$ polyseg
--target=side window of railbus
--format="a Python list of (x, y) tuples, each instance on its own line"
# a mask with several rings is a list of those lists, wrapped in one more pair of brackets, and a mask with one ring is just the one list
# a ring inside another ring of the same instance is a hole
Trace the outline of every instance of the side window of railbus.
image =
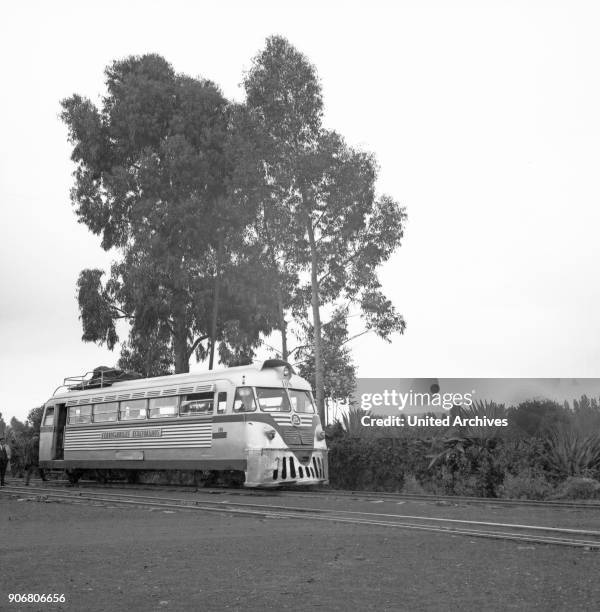
[(92, 406), (90, 405), (83, 406), (69, 407), (68, 416), (68, 420), (69, 424), (90, 423), (92, 419)]
[(314, 413), (315, 411), (314, 406), (311, 395), (308, 391), (290, 389), (289, 392), (290, 400), (293, 408), (296, 412), (305, 413)]
[(178, 412), (179, 398), (176, 396), (153, 398), (149, 400), (149, 418), (156, 418), (173, 417), (177, 416)]
[(286, 392), (283, 388), (260, 388), (256, 387), (256, 392), (261, 411), (270, 412), (289, 412), (291, 409)]
[(219, 413), (223, 413), (226, 411), (227, 401), (227, 392), (220, 392), (218, 393), (218, 397), (217, 412)]
[(106, 422), (117, 421), (118, 417), (118, 402), (107, 402), (109, 403), (98, 404), (94, 404), (93, 413), (93, 418), (94, 422)]
[(132, 400), (120, 402), (119, 417), (120, 420), (135, 420), (146, 419), (147, 408), (145, 398), (140, 400)]
[(44, 426), (53, 426), (54, 422), (54, 406), (50, 406), (45, 409), (46, 410), (43, 423)]
[(212, 391), (207, 393), (196, 393), (183, 396), (182, 395), (179, 412), (180, 416), (192, 416), (202, 414), (213, 414), (214, 394)]
[(235, 412), (251, 412), (256, 411), (256, 406), (253, 392), (251, 387), (238, 387), (236, 390), (236, 394), (234, 400), (234, 406), (233, 408)]

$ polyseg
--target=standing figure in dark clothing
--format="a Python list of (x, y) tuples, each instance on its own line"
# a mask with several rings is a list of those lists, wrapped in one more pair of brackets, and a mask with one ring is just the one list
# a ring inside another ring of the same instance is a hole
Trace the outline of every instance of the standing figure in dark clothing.
[(5, 475), (8, 464), (10, 460), (11, 454), (11, 450), (6, 441), (4, 437), (0, 437), (0, 486), (5, 486)]
[(25, 485), (29, 485), (31, 474), (34, 470), (38, 470), (42, 480), (46, 481), (44, 470), (39, 467), (39, 435), (35, 434), (26, 444), (24, 453), (25, 473)]

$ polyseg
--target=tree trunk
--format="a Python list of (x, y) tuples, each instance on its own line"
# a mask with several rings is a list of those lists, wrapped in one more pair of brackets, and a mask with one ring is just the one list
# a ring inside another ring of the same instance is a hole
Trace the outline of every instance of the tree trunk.
[(285, 312), (284, 314), (282, 295), (281, 286), (278, 286), (277, 291), (278, 305), (279, 321), (279, 325), (281, 334), (282, 350), (282, 358), (284, 361), (288, 361), (287, 334), (287, 323), (285, 319)]
[(210, 345), (209, 370), (213, 370), (214, 362), (215, 347), (217, 339), (217, 329), (219, 308), (220, 292), (220, 288), (221, 282), (220, 273), (223, 245), (222, 238), (218, 238), (217, 257), (214, 288), (214, 297), (212, 315), (210, 337)]
[(176, 327), (174, 337), (175, 369), (175, 374), (189, 372), (189, 362), (187, 340), (187, 328), (185, 325), (185, 321), (183, 321), (183, 325), (176, 323)]
[(316, 245), (312, 223), (309, 215), (307, 215), (307, 228), (311, 257), (311, 299), (313, 319), (313, 324), (315, 371), (316, 402), (319, 415), (323, 427), (326, 427), (325, 416), (324, 387), (324, 367), (322, 355), (322, 345), (319, 294), (318, 273), (318, 262)]
[(185, 313), (185, 304), (183, 296), (176, 296), (176, 304), (174, 309), (173, 324), (173, 343), (175, 363), (175, 373), (185, 373), (189, 372), (188, 330)]
[[(285, 320), (285, 314), (284, 310), (281, 284), (278, 281), (277, 290), (277, 303), (279, 323), (279, 329), (281, 334), (282, 348), (282, 359), (287, 362), (288, 359), (287, 336), (287, 323)], [(264, 208), (265, 221), (264, 219), (264, 226), (266, 238), (271, 259), (271, 263), (275, 279), (279, 277), (279, 268), (275, 254), (275, 248), (272, 241), (269, 229), (269, 209), (268, 206)]]

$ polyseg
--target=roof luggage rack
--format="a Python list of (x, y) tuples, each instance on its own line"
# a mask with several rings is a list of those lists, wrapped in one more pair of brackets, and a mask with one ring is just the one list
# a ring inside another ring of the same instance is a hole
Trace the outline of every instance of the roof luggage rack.
[(65, 378), (62, 386), (66, 386), (68, 390), (73, 391), (107, 387), (117, 382), (142, 378), (144, 377), (137, 372), (129, 371), (104, 366), (100, 366), (91, 371), (87, 372), (83, 375), (67, 377)]

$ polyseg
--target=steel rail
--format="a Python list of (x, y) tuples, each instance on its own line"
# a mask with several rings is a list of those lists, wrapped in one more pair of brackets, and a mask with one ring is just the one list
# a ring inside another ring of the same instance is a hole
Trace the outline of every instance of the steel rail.
[[(193, 506), (201, 503), (216, 507), (231, 506), (246, 508), (254, 508), (264, 510), (277, 510), (310, 513), (337, 513), (361, 516), (368, 516), (437, 522), (441, 522), (492, 527), (519, 529), (529, 529), (535, 531), (595, 536), (600, 538), (600, 531), (509, 523), (505, 523), (436, 517), (432, 517), (400, 514), (332, 509), (328, 508), (311, 508), (230, 501), (188, 500), (158, 496), (150, 496), (131, 493), (119, 493), (89, 492), (85, 495), (97, 497), (107, 496), (113, 499), (121, 498), (149, 500), (154, 501), (180, 503), (185, 501), (189, 505)], [(29, 491), (33, 490), (45, 492), (49, 490), (42, 487), (27, 490), (23, 487), (14, 487), (13, 491)], [(72, 490), (63, 489), (61, 491), (76, 498), (81, 497), (81, 494), (77, 494)]]
[[(600, 540), (574, 539), (553, 536), (490, 530), (457, 528), (453, 526), (427, 525), (405, 522), (405, 519), (428, 521), (433, 517), (416, 517), (371, 513), (364, 513), (331, 509), (298, 508), (281, 506), (277, 507), (255, 504), (248, 504), (236, 502), (213, 502), (175, 499), (123, 494), (106, 495), (101, 493), (81, 495), (74, 491), (57, 492), (42, 488), (30, 488), (28, 492), (39, 497), (143, 506), (150, 506), (154, 508), (172, 508), (275, 518), (288, 518), (322, 520), (334, 522), (382, 526), (477, 537), (545, 544), (552, 544), (590, 549), (600, 549)], [(459, 521), (464, 524), (491, 526), (524, 530), (537, 530), (552, 533), (565, 533), (598, 537), (600, 533), (595, 531), (575, 530), (527, 525), (498, 524), (473, 521)], [(394, 521), (368, 519), (346, 514), (360, 514), (368, 516), (403, 519)], [(24, 487), (5, 487), (1, 492), (8, 494), (20, 493), (24, 492)], [(432, 520), (458, 522), (454, 519), (441, 519), (436, 517)]]
[[(588, 501), (533, 500), (506, 498), (491, 498), (443, 495), (401, 493), (366, 491), (354, 491), (327, 489), (312, 492), (325, 496), (354, 497), (373, 497), (404, 501), (428, 501), (435, 502), (444, 501), (456, 503), (507, 505), (520, 505), (537, 507), (560, 508), (578, 508), (600, 510), (600, 501)], [(294, 495), (302, 495), (306, 492), (290, 490), (289, 492)]]
[[(255, 496), (279, 494), (300, 497), (343, 497), (377, 499), (386, 499), (400, 501), (411, 501), (440, 502), (492, 505), (505, 505), (512, 506), (516, 505), (546, 508), (563, 508), (600, 510), (600, 502), (595, 500), (587, 501), (533, 500), (506, 498), (489, 498), (462, 496), (403, 493), (325, 489), (319, 489), (308, 491), (297, 489), (281, 489), (277, 488), (261, 489), (207, 488), (198, 489), (192, 485), (166, 485), (117, 483), (113, 485), (89, 481), (81, 483), (82, 487), (103, 488), (117, 488), (121, 486), (143, 490), (187, 490), (208, 493), (220, 493), (235, 492), (242, 495)], [(49, 481), (53, 483), (64, 483), (68, 481)]]

